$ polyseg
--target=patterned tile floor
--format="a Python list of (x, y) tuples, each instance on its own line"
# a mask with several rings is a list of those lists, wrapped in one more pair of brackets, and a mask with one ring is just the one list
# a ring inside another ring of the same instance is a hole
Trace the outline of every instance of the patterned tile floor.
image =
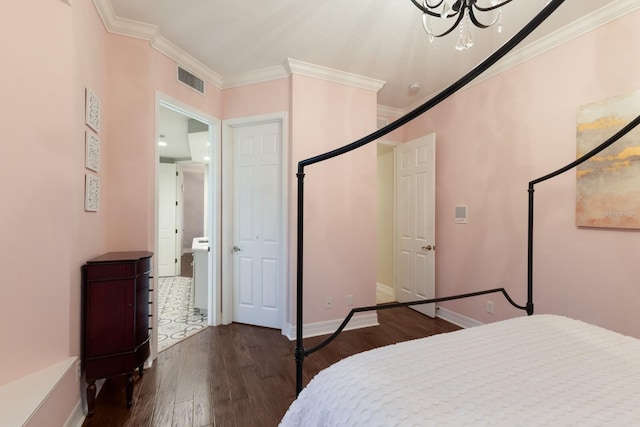
[(193, 307), (192, 288), (192, 278), (176, 276), (174, 277), (166, 277), (160, 278), (159, 285), (159, 298), (158, 302), (159, 306), (158, 341), (158, 353), (205, 328), (207, 325), (207, 316), (198, 309)]

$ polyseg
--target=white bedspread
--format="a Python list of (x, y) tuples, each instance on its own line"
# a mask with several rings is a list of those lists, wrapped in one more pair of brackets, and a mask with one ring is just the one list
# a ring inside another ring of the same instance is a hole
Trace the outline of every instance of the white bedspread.
[(291, 406), (282, 421), (281, 426), (498, 426), (640, 426), (640, 341), (579, 321), (552, 315), (535, 315), (503, 321), (372, 350), (345, 359), (320, 372), (307, 386)]

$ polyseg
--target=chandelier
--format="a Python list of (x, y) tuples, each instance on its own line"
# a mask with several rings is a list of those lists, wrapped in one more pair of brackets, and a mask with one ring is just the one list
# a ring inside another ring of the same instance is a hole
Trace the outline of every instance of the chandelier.
[[(473, 46), (473, 40), (470, 30), (471, 24), (483, 29), (498, 24), (497, 31), (502, 32), (502, 12), (501, 8), (513, 0), (485, 0), (486, 5), (482, 5), (482, 0), (410, 0), (416, 7), (421, 10), (423, 14), (422, 19), (424, 29), (428, 35), (431, 43), (437, 37), (442, 37), (452, 32), (455, 28), (459, 26), (459, 37), (456, 46), (457, 51), (467, 49)], [(434, 29), (432, 20), (434, 18), (453, 19), (453, 24), (445, 30), (437, 33)], [(483, 15), (494, 11), (494, 15), (485, 22)]]

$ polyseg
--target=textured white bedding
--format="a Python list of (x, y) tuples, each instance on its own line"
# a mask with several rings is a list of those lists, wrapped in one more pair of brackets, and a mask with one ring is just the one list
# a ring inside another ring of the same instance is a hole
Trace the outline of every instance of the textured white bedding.
[(552, 315), (535, 315), (503, 321), (372, 350), (345, 359), (320, 372), (307, 386), (293, 403), (281, 422), (281, 426), (517, 426), (640, 426), (640, 341), (579, 321)]

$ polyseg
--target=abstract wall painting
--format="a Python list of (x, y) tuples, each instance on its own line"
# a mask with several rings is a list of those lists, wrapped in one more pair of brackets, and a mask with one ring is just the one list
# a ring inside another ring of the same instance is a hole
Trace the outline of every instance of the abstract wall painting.
[[(620, 228), (625, 229), (640, 229), (640, 129), (636, 128), (606, 149), (577, 167), (576, 204), (576, 225), (580, 227)], [(632, 93), (603, 100), (579, 107), (577, 114), (577, 157), (581, 157), (613, 135), (640, 114), (640, 90)]]

